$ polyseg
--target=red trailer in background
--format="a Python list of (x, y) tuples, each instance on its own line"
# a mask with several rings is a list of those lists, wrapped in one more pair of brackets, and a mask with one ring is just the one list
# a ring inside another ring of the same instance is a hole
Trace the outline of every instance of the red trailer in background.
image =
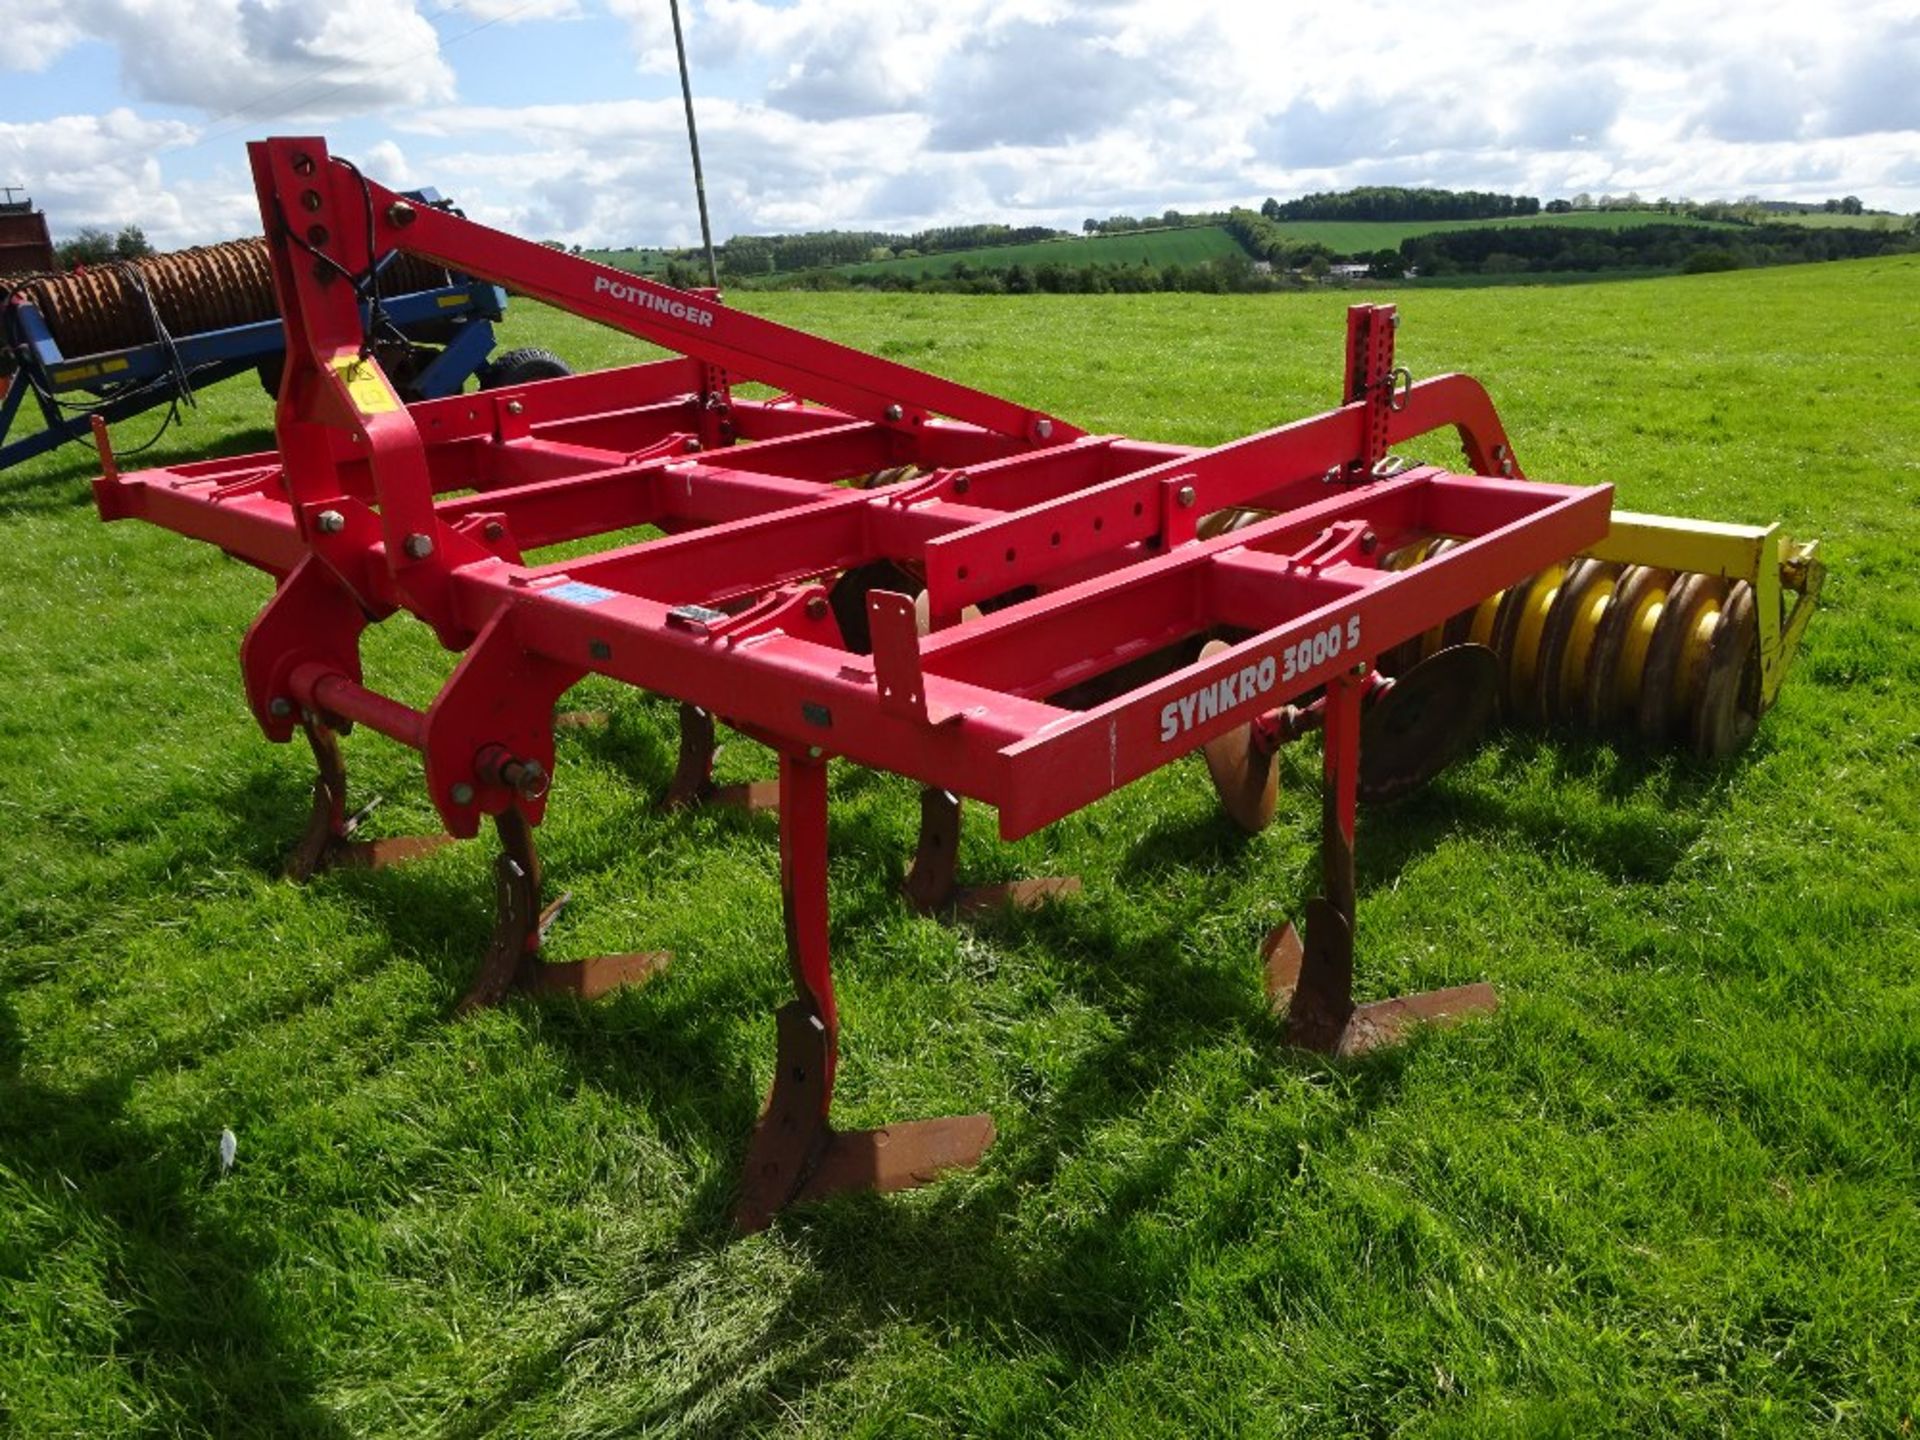
[(0, 279), (54, 271), (55, 256), (45, 216), (35, 209), (30, 198), (15, 199), (16, 190), (8, 186), (0, 199)]

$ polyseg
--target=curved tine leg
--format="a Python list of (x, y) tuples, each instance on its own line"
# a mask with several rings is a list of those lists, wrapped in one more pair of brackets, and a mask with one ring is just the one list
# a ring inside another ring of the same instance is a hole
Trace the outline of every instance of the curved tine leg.
[(1419, 1022), (1443, 1024), (1497, 1008), (1497, 996), (1490, 985), (1477, 984), (1355, 1005), (1352, 993), (1356, 903), (1353, 850), (1360, 714), (1358, 684), (1345, 676), (1329, 683), (1323, 784), (1322, 893), (1305, 906), (1305, 940), (1291, 923), (1271, 933), (1263, 947), (1268, 993), (1275, 1013), (1286, 1013), (1288, 1043), (1327, 1054), (1346, 1057), (1399, 1042)]
[(949, 792), (936, 788), (922, 790), (920, 828), (913, 860), (903, 886), (908, 901), (919, 912), (930, 913), (946, 908), (952, 901), (957, 889), (957, 850), (960, 831), (960, 800)]
[(714, 784), (711, 772), (718, 749), (714, 717), (706, 710), (685, 702), (679, 708), (680, 742), (675, 772), (661, 806), (670, 811), (701, 805), (723, 805), (752, 812), (771, 811), (778, 808), (778, 781), (753, 781), (722, 786)]
[(377, 795), (359, 812), (350, 816), (346, 812), (347, 779), (337, 733), (319, 718), (308, 716), (301, 722), (317, 765), (311, 810), (301, 838), (289, 856), (284, 871), (287, 878), (301, 884), (322, 872), (338, 868), (376, 869), (429, 854), (453, 842), (453, 837), (444, 833), (363, 840), (353, 838), (360, 825), (381, 802)]
[(468, 990), (456, 1006), (458, 1016), (499, 1003), (512, 988), (538, 995), (567, 995), (591, 1000), (619, 988), (646, 983), (666, 968), (671, 956), (662, 952), (637, 952), (596, 957), (582, 961), (550, 963), (542, 960), (539, 952), (546, 933), (570, 898), (565, 893), (541, 909), (542, 874), (531, 827), (518, 811), (510, 809), (495, 818), (503, 852), (495, 860), (496, 918), (489, 947)]
[(930, 787), (922, 791), (920, 828), (913, 861), (902, 888), (910, 904), (921, 913), (966, 918), (991, 912), (1003, 906), (1031, 910), (1046, 901), (1080, 893), (1081, 883), (1077, 876), (1035, 878), (968, 888), (957, 883), (957, 859), (962, 801), (950, 792)]
[(829, 1119), (837, 1051), (838, 1020), (830, 965), (827, 881), (826, 766), (820, 761), (784, 755), (781, 764), (781, 872), (787, 951), (797, 995), (777, 1013), (777, 1051), (773, 1082), (747, 1152), (734, 1222), (743, 1233), (761, 1230), (786, 1206), (855, 1191), (887, 1192), (925, 1185), (945, 1171), (974, 1165), (995, 1137), (992, 1119), (985, 1114), (914, 1121), (867, 1131), (835, 1132)]

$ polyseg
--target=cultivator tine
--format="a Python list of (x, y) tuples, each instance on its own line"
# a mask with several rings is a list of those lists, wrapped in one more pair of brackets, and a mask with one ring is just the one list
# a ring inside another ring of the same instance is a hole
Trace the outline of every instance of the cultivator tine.
[(572, 897), (566, 892), (544, 908), (540, 905), (541, 871), (531, 827), (515, 809), (495, 817), (503, 852), (495, 860), (496, 919), (489, 946), (469, 988), (455, 1008), (459, 1016), (498, 1004), (514, 989), (537, 995), (567, 995), (589, 1000), (623, 987), (644, 984), (666, 969), (671, 957), (659, 952), (617, 954), (570, 962), (546, 962), (539, 955), (547, 930)]
[(714, 717), (699, 706), (683, 703), (679, 708), (679, 750), (675, 772), (661, 806), (669, 812), (704, 804), (741, 809), (748, 813), (770, 812), (778, 809), (778, 781), (763, 780), (717, 785), (711, 776), (718, 749)]
[(1267, 990), (1273, 1011), (1286, 1017), (1289, 1044), (1344, 1058), (1399, 1042), (1419, 1023), (1447, 1024), (1498, 1008), (1498, 997), (1490, 985), (1476, 984), (1356, 1005), (1353, 998), (1355, 891), (1353, 841), (1360, 716), (1360, 681), (1345, 675), (1328, 686), (1326, 754), (1323, 782), (1322, 865), (1323, 894), (1312, 898), (1304, 909), (1304, 935), (1290, 923), (1271, 932), (1262, 948)]
[(356, 832), (382, 801), (377, 795), (350, 817), (346, 815), (346, 772), (337, 732), (321, 720), (309, 715), (301, 721), (318, 768), (307, 826), (283, 868), (287, 878), (299, 884), (332, 869), (378, 869), (428, 855), (453, 842), (453, 837), (445, 834), (357, 839)]
[(889, 1192), (926, 1185), (945, 1172), (975, 1165), (996, 1137), (991, 1116), (981, 1114), (914, 1121), (863, 1131), (835, 1131), (829, 1121), (839, 1028), (828, 947), (826, 769), (820, 761), (788, 756), (782, 759), (781, 875), (788, 960), (798, 996), (776, 1012), (777, 1042), (773, 1081), (747, 1152), (734, 1218), (738, 1229), (749, 1234), (766, 1228), (776, 1213), (788, 1206), (857, 1191)]
[(920, 827), (913, 860), (902, 888), (907, 900), (919, 913), (957, 919), (976, 918), (1004, 908), (1031, 909), (1047, 902), (1080, 894), (1082, 886), (1078, 876), (1032, 878), (979, 886), (961, 886), (956, 879), (962, 801), (950, 792), (930, 786), (922, 791)]

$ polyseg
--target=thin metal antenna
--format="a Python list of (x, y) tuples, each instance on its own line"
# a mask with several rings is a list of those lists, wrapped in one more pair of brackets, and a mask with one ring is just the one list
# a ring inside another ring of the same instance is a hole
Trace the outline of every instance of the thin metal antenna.
[(716, 259), (711, 234), (695, 120), (689, 73), (678, 0), (669, 0), (681, 78), (698, 208), (711, 287), (719, 289)]

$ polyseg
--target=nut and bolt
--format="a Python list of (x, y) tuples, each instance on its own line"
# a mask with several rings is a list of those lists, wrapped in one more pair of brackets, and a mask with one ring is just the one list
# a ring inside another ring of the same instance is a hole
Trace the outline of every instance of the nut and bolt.
[(1362, 553), (1371, 555), (1378, 546), (1378, 537), (1375, 532), (1368, 530), (1361, 535), (1359, 544)]
[(1044, 440), (1049, 439), (1053, 432), (1053, 422), (1047, 418), (1039, 419), (1034, 427), (1037, 438)]
[(415, 220), (415, 211), (411, 205), (403, 201), (396, 201), (387, 208), (386, 217), (391, 225), (398, 227), (410, 225)]
[(1178, 505), (1182, 508), (1190, 508), (1196, 503), (1196, 493), (1193, 485), (1183, 485), (1176, 491), (1176, 498)]
[(411, 559), (422, 560), (431, 556), (434, 551), (434, 543), (432, 537), (424, 533), (417, 532), (407, 535), (403, 544), (404, 553)]
[(816, 621), (823, 620), (828, 616), (830, 606), (823, 596), (813, 596), (806, 601), (805, 612), (808, 618)]
[(516, 399), (508, 402), (506, 408), (508, 414), (516, 416), (521, 415), (524, 411), (524, 403)]
[(530, 801), (538, 800), (546, 795), (550, 786), (550, 777), (538, 760), (510, 760), (500, 768), (500, 779), (523, 799)]
[(816, 745), (808, 747), (807, 754), (810, 759), (819, 759), (823, 754), (822, 748)]
[(1350, 671), (1351, 675), (1356, 678), (1365, 678), (1369, 672), (1370, 667), (1367, 662), (1362, 661), (1355, 664)]
[(468, 782), (458, 782), (451, 787), (450, 794), (451, 798), (455, 804), (464, 806), (472, 803), (475, 797), (475, 788)]
[(969, 492), (971, 484), (970, 477), (964, 473), (955, 476), (952, 483), (953, 492), (957, 495), (963, 495)]
[(505, 532), (505, 527), (503, 523), (497, 520), (487, 522), (483, 527), (482, 532), (483, 538), (490, 542), (497, 542), (504, 538)]
[(690, 437), (685, 441), (683, 449), (687, 453), (695, 453), (700, 451), (702, 447), (701, 442), (698, 438)]
[(894, 403), (887, 406), (884, 412), (884, 418), (892, 423), (902, 420), (904, 412), (901, 405)]
[(273, 718), (286, 718), (292, 715), (294, 707), (291, 700), (285, 697), (275, 697), (269, 702), (268, 711)]
[(345, 516), (337, 510), (328, 509), (319, 513), (316, 518), (316, 527), (322, 534), (339, 534), (345, 527)]

